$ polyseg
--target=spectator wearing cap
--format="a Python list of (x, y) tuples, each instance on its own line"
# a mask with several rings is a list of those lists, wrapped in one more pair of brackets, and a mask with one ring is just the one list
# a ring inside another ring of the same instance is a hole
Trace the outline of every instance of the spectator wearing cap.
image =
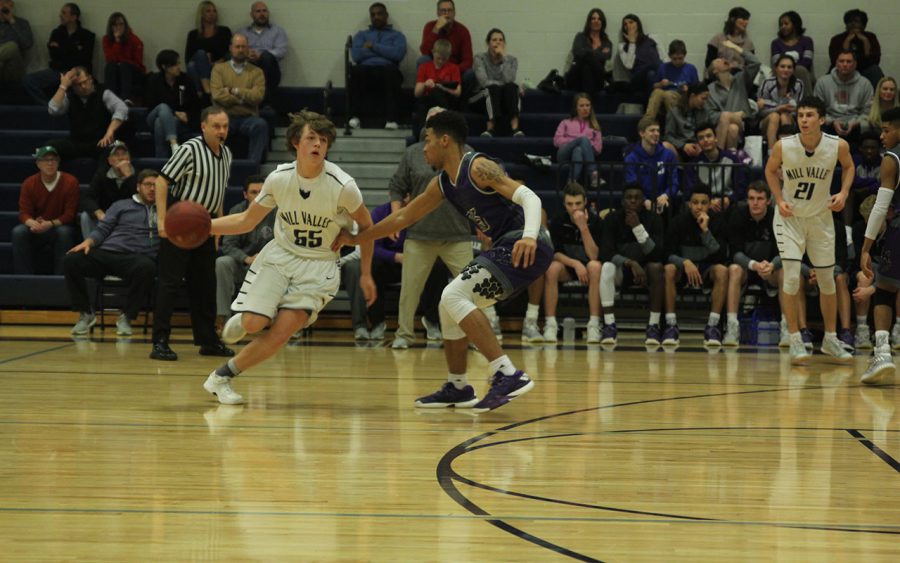
[(73, 310), (80, 313), (78, 321), (71, 331), (76, 335), (87, 334), (95, 321), (87, 290), (86, 277), (101, 279), (108, 275), (120, 277), (128, 283), (128, 294), (121, 314), (117, 320), (117, 336), (128, 336), (132, 335), (131, 322), (147, 302), (154, 285), (157, 269), (156, 258), (159, 246), (155, 200), (156, 179), (159, 174), (154, 170), (142, 170), (137, 176), (137, 181), (132, 184), (135, 190), (128, 198), (117, 201), (111, 205), (95, 230), (88, 234), (83, 242), (71, 249), (63, 260), (63, 268)]
[(70, 137), (51, 141), (47, 143), (57, 148), (61, 158), (66, 160), (77, 157), (97, 157), (114, 141), (117, 131), (128, 118), (128, 106), (111, 91), (97, 86), (93, 77), (85, 68), (78, 66), (60, 76), (60, 86), (48, 103), (49, 114), (55, 116), (68, 115), (70, 124)]
[(13, 274), (28, 275), (36, 273), (35, 258), (40, 254), (46, 255), (46, 248), (51, 248), (53, 261), (53, 273), (60, 274), (62, 270), (61, 262), (66, 251), (73, 246), (75, 237), (73, 223), (79, 200), (79, 183), (75, 177), (59, 170), (60, 157), (56, 148), (52, 146), (45, 146), (38, 149), (34, 155), (39, 172), (25, 179), (21, 186), (19, 200), (19, 223), (12, 230)]
[(121, 141), (114, 141), (105, 152), (105, 161), (101, 161), (85, 195), (80, 204), (80, 224), (83, 237), (87, 237), (97, 226), (97, 222), (103, 219), (107, 210), (116, 201), (132, 198), (135, 193), (137, 181), (129, 150), (126, 144)]

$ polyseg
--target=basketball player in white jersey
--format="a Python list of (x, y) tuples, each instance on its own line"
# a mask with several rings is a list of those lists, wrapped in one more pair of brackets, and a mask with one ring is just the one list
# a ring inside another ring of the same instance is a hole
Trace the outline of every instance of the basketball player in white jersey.
[[(314, 322), (319, 312), (337, 293), (340, 281), (339, 254), (330, 248), (342, 228), (349, 230), (354, 220), (361, 232), (372, 226), (372, 221), (355, 180), (336, 165), (325, 160), (328, 149), (333, 145), (336, 136), (335, 125), (322, 115), (305, 111), (294, 115), (286, 134), (288, 149), (296, 151), (297, 160), (280, 166), (267, 177), (260, 193), (244, 212), (216, 219), (212, 223), (211, 234), (238, 234), (250, 231), (277, 205), (275, 237), (260, 252), (247, 274), (237, 297), (231, 307), (237, 313), (226, 322), (222, 335), (224, 342), (235, 343), (249, 333), (256, 333), (269, 326), (269, 330), (252, 341), (224, 365), (211, 373), (203, 386), (223, 404), (240, 404), (244, 399), (231, 388), (230, 382), (236, 376), (272, 356), (285, 345), (294, 333)], [(375, 301), (376, 291), (371, 275), (372, 241), (361, 245), (361, 286), (368, 305)]]
[[(851, 361), (852, 357), (842, 346), (836, 335), (837, 302), (834, 278), (835, 252), (835, 234), (832, 213), (843, 209), (854, 175), (854, 167), (847, 141), (821, 131), (825, 120), (826, 105), (818, 98), (810, 96), (802, 99), (798, 105), (797, 116), (800, 133), (781, 139), (775, 143), (765, 169), (765, 176), (778, 207), (773, 222), (776, 239), (784, 267), (784, 312), (790, 335), (791, 363), (805, 363), (810, 357), (803, 343), (798, 325), (797, 297), (800, 281), (801, 260), (805, 251), (816, 271), (816, 277), (820, 292), (820, 305), (826, 332), (820, 351), (843, 362)], [(839, 161), (842, 168), (840, 193), (830, 195), (833, 172)], [(781, 168), (784, 183), (783, 188), (778, 174)]]

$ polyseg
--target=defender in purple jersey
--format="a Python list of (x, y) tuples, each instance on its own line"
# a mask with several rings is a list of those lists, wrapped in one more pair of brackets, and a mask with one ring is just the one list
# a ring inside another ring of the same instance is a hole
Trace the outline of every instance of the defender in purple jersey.
[(860, 256), (860, 267), (865, 276), (876, 281), (876, 291), (874, 297), (875, 347), (868, 367), (861, 377), (861, 383), (872, 384), (889, 383), (893, 378), (896, 368), (892, 358), (889, 337), (892, 318), (892, 306), (900, 289), (900, 226), (895, 219), (889, 224), (882, 243), (883, 249), (877, 278), (873, 272), (870, 251), (881, 230), (890, 209), (898, 210), (900, 195), (896, 190), (900, 184), (900, 108), (895, 107), (882, 114), (882, 126), (881, 141), (886, 150), (880, 167), (881, 183), (875, 202), (867, 223), (864, 242)]
[[(437, 208), (445, 199), (493, 241), (491, 249), (479, 255), (444, 289), (440, 305), (441, 325), (449, 374), (447, 383), (437, 392), (417, 399), (415, 405), (422, 408), (471, 407), (478, 412), (492, 410), (531, 390), (535, 383), (505, 355), (481, 309), (510, 297), (544, 274), (553, 258), (553, 249), (548, 233), (541, 228), (541, 200), (527, 187), (510, 179), (497, 161), (481, 153), (463, 153), (468, 130), (465, 120), (459, 113), (447, 111), (431, 116), (426, 125), (424, 153), (426, 162), (442, 173), (431, 181), (425, 191), (404, 207), (355, 237), (344, 231), (335, 243), (334, 248), (374, 240), (404, 229)], [(480, 402), (467, 380), (467, 352), (468, 340), (489, 360), (492, 377), (489, 391)]]

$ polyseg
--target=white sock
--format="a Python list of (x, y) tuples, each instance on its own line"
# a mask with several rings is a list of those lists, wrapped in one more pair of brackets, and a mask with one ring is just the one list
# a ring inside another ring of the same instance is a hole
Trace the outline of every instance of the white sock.
[(615, 323), (615, 315), (611, 313), (606, 313), (608, 314), (604, 314), (604, 322), (606, 325), (610, 325)]
[(863, 315), (861, 316), (857, 316), (856, 318), (858, 327), (867, 326), (867, 316)]
[(649, 323), (647, 324), (654, 325), (659, 325), (660, 323), (661, 313), (659, 312), (651, 312), (649, 318)]
[(708, 326), (718, 326), (718, 325), (720, 321), (720, 314), (718, 313), (712, 313), (712, 311), (709, 315), (708, 324)]
[(889, 338), (889, 332), (885, 330), (879, 330), (875, 332), (875, 345), (876, 349), (884, 347), (890, 347)]
[(737, 313), (727, 313), (727, 324), (730, 325), (735, 325), (739, 324), (738, 315)]
[(667, 326), (673, 326), (677, 325), (676, 313), (666, 313), (665, 317), (666, 321)]
[(824, 339), (828, 339), (831, 338), (836, 339), (837, 337), (837, 333), (835, 332), (827, 332), (827, 330), (824, 334)]
[(896, 324), (900, 323), (900, 317), (895, 317), (895, 324)]
[(525, 316), (526, 320), (538, 321), (539, 314), (540, 304), (533, 304), (529, 303), (527, 307), (526, 315)]
[(595, 315), (591, 315), (589, 319), (589, 321), (588, 325), (595, 326), (599, 326), (600, 324), (600, 317)]
[(792, 342), (803, 344), (802, 336), (801, 336), (800, 332), (796, 332), (794, 333), (790, 333), (789, 335)]
[(550, 326), (548, 325), (557, 326), (557, 323), (558, 324), (555, 316), (546, 316), (545, 319), (545, 326)]
[(499, 371), (507, 376), (514, 375), (517, 370), (507, 355), (502, 355), (502, 356), (490, 362), (490, 369), (491, 373), (495, 373)]
[(464, 389), (467, 384), (467, 373), (460, 374), (456, 374), (448, 373), (448, 381), (452, 383), (456, 389), (460, 390)]

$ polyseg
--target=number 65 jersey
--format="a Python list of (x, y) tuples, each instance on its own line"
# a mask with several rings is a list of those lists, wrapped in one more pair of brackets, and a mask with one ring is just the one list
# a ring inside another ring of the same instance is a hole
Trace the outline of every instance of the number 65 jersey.
[(793, 205), (793, 214), (798, 217), (812, 217), (827, 210), (830, 202), (832, 178), (838, 160), (839, 140), (837, 136), (823, 133), (820, 142), (812, 153), (808, 152), (801, 143), (799, 133), (781, 139), (782, 157), (783, 186), (782, 191), (784, 199)]
[(353, 222), (350, 212), (356, 210), (363, 202), (361, 193), (354, 179), (333, 163), (325, 161), (322, 172), (318, 177), (311, 179), (303, 178), (298, 174), (296, 161), (280, 165), (266, 179), (260, 193), (255, 200), (259, 205), (270, 208), (277, 207), (277, 216), (274, 239), (281, 247), (300, 257), (315, 260), (336, 260), (339, 254), (329, 248), (341, 229), (351, 230)]

